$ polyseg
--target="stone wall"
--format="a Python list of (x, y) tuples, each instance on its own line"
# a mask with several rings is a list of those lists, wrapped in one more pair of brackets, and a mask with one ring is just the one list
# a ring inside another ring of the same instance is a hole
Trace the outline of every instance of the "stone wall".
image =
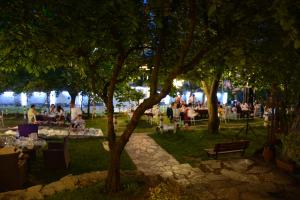
[(64, 177), (57, 181), (50, 183), (46, 185), (39, 185), (33, 186), (23, 190), (10, 191), (8, 192), (0, 193), (0, 200), (5, 200), (20, 199), (29, 200), (44, 199), (44, 197), (51, 196), (55, 194), (56, 193), (66, 190), (72, 191), (78, 188), (81, 188), (89, 186), (101, 181), (104, 181), (107, 175), (107, 171), (98, 171), (94, 172), (86, 173), (79, 175), (68, 175)]

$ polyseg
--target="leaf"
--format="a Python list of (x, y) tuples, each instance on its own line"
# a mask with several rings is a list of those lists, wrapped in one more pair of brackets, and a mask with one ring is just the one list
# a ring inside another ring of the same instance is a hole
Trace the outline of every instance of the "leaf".
[(216, 4), (212, 4), (212, 6), (211, 4), (208, 10), (208, 17), (212, 16), (216, 10)]
[(298, 40), (295, 40), (294, 44), (294, 48), (297, 49), (299, 49), (300, 47), (300, 39), (296, 39)]

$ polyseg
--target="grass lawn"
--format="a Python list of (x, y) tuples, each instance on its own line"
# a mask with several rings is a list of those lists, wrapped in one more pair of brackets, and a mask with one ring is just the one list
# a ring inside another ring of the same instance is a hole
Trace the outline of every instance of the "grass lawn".
[(122, 186), (123, 190), (120, 192), (112, 195), (108, 195), (105, 191), (104, 187), (104, 182), (100, 182), (94, 185), (72, 191), (64, 191), (56, 194), (45, 199), (48, 200), (72, 200), (76, 199), (80, 200), (84, 199), (97, 200), (95, 199), (104, 200), (129, 200), (136, 199), (134, 200), (141, 199), (139, 200), (145, 199), (148, 191), (148, 188), (143, 181), (139, 180), (135, 180), (137, 179), (133, 177), (130, 178), (122, 176), (123, 177), (122, 182)]
[[(208, 134), (206, 127), (188, 130), (183, 129), (175, 134), (151, 134), (150, 136), (163, 148), (168, 152), (174, 156), (180, 163), (189, 163), (193, 165), (201, 160), (205, 160), (209, 159), (204, 149), (208, 148), (212, 148), (216, 143), (233, 141), (239, 139), (246, 139), (250, 140), (250, 144), (245, 153), (245, 157), (249, 157), (253, 155), (258, 149), (262, 148), (266, 140), (267, 130), (262, 126), (253, 127), (255, 135), (249, 131), (247, 137), (244, 131), (238, 136), (236, 136), (240, 129), (241, 128), (222, 128), (219, 135)], [(227, 126), (231, 125), (229, 123)]]
[[(107, 132), (107, 120), (106, 116), (102, 116), (104, 117), (99, 117), (92, 119), (87, 119), (86, 122), (86, 127), (100, 128), (105, 135)], [(155, 124), (151, 125), (151, 124), (147, 122), (146, 117), (143, 116), (139, 122), (134, 132), (139, 133), (149, 132), (153, 132), (155, 130), (156, 126)], [(122, 114), (118, 114), (117, 117), (117, 134), (122, 134), (122, 132), (126, 127), (126, 126), (129, 121), (128, 117), (126, 115)]]
[[(100, 128), (105, 135), (107, 132), (107, 120), (106, 116), (101, 116), (103, 117), (99, 117), (92, 119), (93, 118), (87, 119), (86, 120), (86, 127), (89, 128)], [(16, 115), (10, 114), (4, 116), (4, 127), (2, 128), (14, 127), (25, 122), (25, 123), (28, 121), (24, 121), (23, 115)], [(146, 117), (143, 116), (135, 130), (135, 132), (152, 132), (155, 130), (156, 126), (155, 124), (151, 125), (151, 124), (147, 122)], [(124, 129), (125, 129), (128, 122), (129, 121), (127, 116), (123, 114), (117, 114), (117, 127), (118, 125), (117, 131), (120, 135)]]
[[(108, 164), (108, 152), (103, 149), (102, 143), (101, 142), (105, 139), (93, 138), (87, 139), (70, 139), (69, 144), (69, 149), (71, 160), (71, 164), (69, 169), (65, 170), (53, 170), (47, 169), (44, 163), (42, 152), (38, 152), (37, 158), (30, 163), (29, 180), (30, 180), (29, 185), (38, 184), (42, 184), (58, 180), (60, 178), (68, 174), (79, 174), (87, 172), (102, 170), (107, 170)], [(128, 170), (136, 169), (134, 165), (131, 160), (124, 151), (121, 158), (121, 169)]]
[(10, 115), (5, 115), (4, 118), (4, 127), (2, 128), (13, 127), (14, 127), (25, 122), (24, 119), (23, 115), (19, 115), (9, 114)]

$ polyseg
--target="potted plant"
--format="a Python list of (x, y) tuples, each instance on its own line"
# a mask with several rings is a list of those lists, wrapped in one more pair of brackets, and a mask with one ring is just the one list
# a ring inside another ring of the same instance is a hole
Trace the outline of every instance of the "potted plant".
[(277, 158), (276, 161), (277, 167), (285, 171), (290, 172), (294, 172), (297, 164), (299, 165), (300, 163), (300, 132), (293, 132), (286, 135), (282, 135), (280, 138), (282, 145), (280, 158)]

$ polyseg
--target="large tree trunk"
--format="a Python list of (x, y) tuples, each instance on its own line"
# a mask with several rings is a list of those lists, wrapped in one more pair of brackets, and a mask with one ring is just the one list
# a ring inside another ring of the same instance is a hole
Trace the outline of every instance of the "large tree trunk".
[(106, 187), (107, 191), (111, 193), (119, 191), (121, 189), (120, 186), (120, 160), (121, 152), (118, 152), (117, 149), (119, 148), (115, 148), (111, 150), (110, 157), (109, 165), (108, 169), (108, 173), (106, 181)]
[(209, 115), (208, 122), (208, 132), (212, 134), (217, 134), (219, 133), (219, 129), (220, 121), (218, 115), (218, 106), (217, 95), (215, 94), (210, 94), (212, 95), (207, 95), (208, 114)]
[(87, 111), (87, 115), (89, 119), (90, 117), (90, 107), (91, 103), (90, 94), (88, 94), (88, 100)]
[(75, 100), (78, 93), (79, 92), (69, 92), (70, 96), (71, 96), (71, 100), (70, 104), (75, 104)]
[[(130, 51), (124, 52), (122, 43), (118, 42), (119, 37), (112, 28), (112, 35), (117, 42), (118, 49), (120, 50), (120, 54), (118, 57), (117, 62), (113, 69), (110, 83), (108, 89), (107, 100), (104, 100), (107, 102), (108, 118), (108, 138), (111, 151), (110, 162), (108, 171), (108, 175), (106, 183), (106, 189), (111, 193), (120, 190), (120, 155), (137, 125), (138, 121), (145, 111), (161, 101), (171, 90), (173, 80), (178, 75), (186, 71), (199, 63), (200, 59), (206, 54), (207, 50), (204, 49), (198, 53), (190, 63), (185, 64), (185, 59), (191, 46), (195, 27), (196, 17), (196, 0), (190, 0), (190, 12), (189, 16), (190, 20), (189, 27), (189, 33), (187, 36), (186, 40), (183, 41), (178, 63), (168, 75), (164, 82), (163, 86), (159, 94), (157, 91), (157, 81), (159, 70), (153, 70), (151, 75), (150, 92), (150, 97), (142, 102), (134, 112), (131, 119), (119, 140), (116, 141), (113, 122), (113, 96), (117, 82), (117, 80), (125, 60)], [(156, 69), (160, 66), (160, 61), (159, 57), (163, 54), (156, 54), (155, 64), (154, 65)], [(162, 38), (160, 38), (159, 44), (163, 45)], [(166, 9), (161, 9), (159, 10), (163, 11)]]
[(300, 125), (299, 127), (300, 121), (300, 100), (296, 108), (295, 113), (295, 117), (292, 123), (291, 130), (292, 131), (296, 131), (300, 130)]
[(145, 110), (149, 109), (150, 108), (154, 105), (158, 103), (162, 98), (152, 98), (147, 100), (146, 100), (135, 110), (133, 115), (125, 130), (123, 132), (119, 140), (116, 141), (116, 140), (113, 121), (112, 104), (109, 103), (107, 107), (108, 111), (108, 126), (109, 141), (113, 141), (115, 142), (110, 142), (110, 158), (108, 171), (108, 175), (106, 181), (106, 189), (109, 193), (113, 193), (120, 190), (120, 157), (122, 152), (130, 137), (137, 125), (139, 120), (143, 114)]
[(201, 83), (207, 98), (208, 116), (209, 114), (208, 123), (208, 133), (213, 134), (218, 134), (219, 132), (220, 118), (219, 120), (218, 113), (218, 105), (217, 92), (219, 84), (219, 81), (221, 77), (221, 73), (217, 73), (212, 81), (207, 81), (209, 82), (202, 81)]

